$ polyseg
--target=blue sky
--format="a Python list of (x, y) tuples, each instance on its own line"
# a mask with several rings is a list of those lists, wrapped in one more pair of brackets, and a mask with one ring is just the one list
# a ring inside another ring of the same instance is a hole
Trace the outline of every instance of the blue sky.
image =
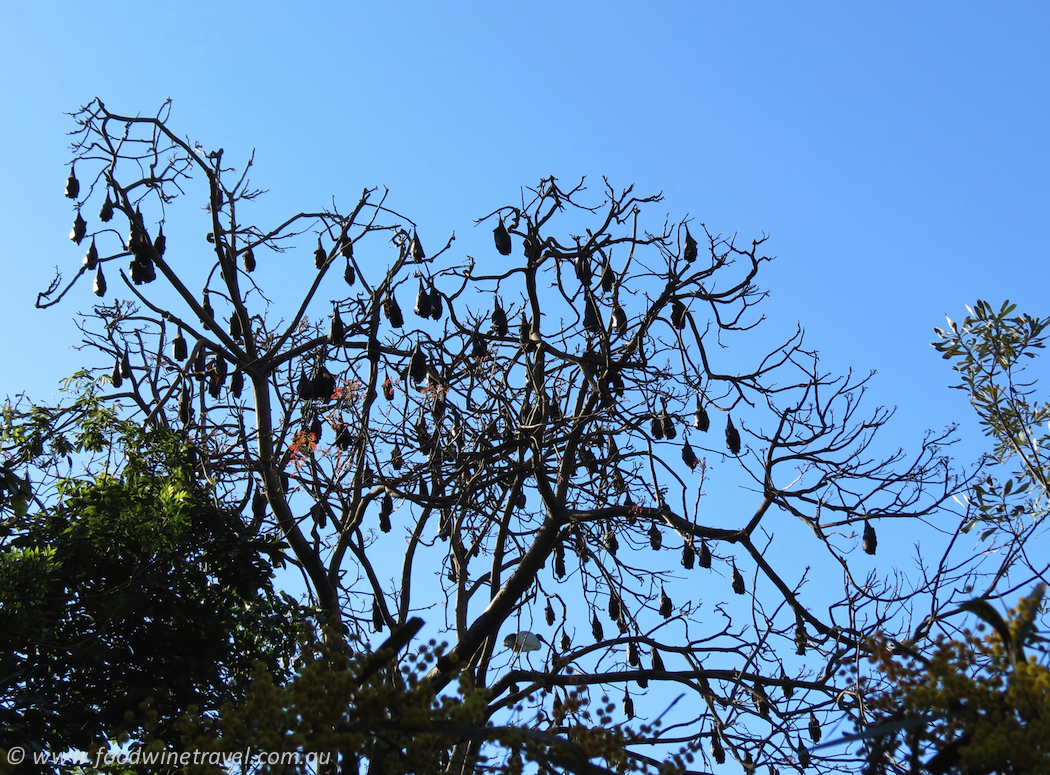
[(473, 220), (516, 198), (545, 174), (569, 180), (585, 175), (666, 195), (665, 210), (675, 219), (688, 214), (722, 234), (769, 235), (768, 251), (779, 258), (759, 280), (773, 295), (766, 307), (771, 335), (801, 322), (830, 369), (879, 370), (873, 400), (899, 407), (903, 427), (969, 419), (961, 395), (945, 389), (951, 375), (929, 346), (933, 326), (978, 298), (1014, 300), (1033, 314), (1045, 314), (1050, 164), (1050, 7), (1020, 2), (994, 9), (975, 3), (531, 3), (305, 3), (295, 10), (287, 3), (107, 3), (104, 15), (80, 3), (12, 5), (0, 33), (6, 120), (0, 124), (0, 221), (4, 235), (3, 373), (0, 392), (44, 395), (85, 360), (67, 346), (77, 339), (71, 316), (93, 300), (86, 291), (48, 312), (31, 308), (55, 267), (75, 271), (83, 251), (67, 239), (72, 208), (63, 195), (71, 112), (96, 95), (120, 113), (152, 113), (170, 95), (175, 130), (240, 160), (256, 148), (255, 183), (271, 191), (259, 206), (260, 219), (351, 200), (366, 186), (389, 186), (393, 207), (419, 220), (422, 234), (471, 233)]

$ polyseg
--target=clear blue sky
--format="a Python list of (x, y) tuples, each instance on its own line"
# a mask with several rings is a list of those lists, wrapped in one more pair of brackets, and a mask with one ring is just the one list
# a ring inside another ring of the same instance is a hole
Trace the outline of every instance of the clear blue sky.
[(584, 175), (666, 194), (666, 211), (676, 219), (688, 213), (717, 231), (750, 239), (765, 232), (777, 261), (759, 280), (773, 295), (765, 310), (774, 329), (801, 322), (831, 369), (879, 370), (873, 400), (899, 407), (903, 423), (938, 427), (968, 411), (928, 342), (946, 312), (958, 317), (975, 298), (1014, 299), (1033, 314), (1045, 314), (1050, 203), (1050, 7), (1042, 3), (839, 3), (724, 2), (343, 3), (225, 2), (134, 3), (118, 1), (95, 7), (67, 2), (10, 5), (0, 35), (4, 121), (0, 123), (0, 224), (4, 238), (0, 393), (46, 395), (85, 359), (67, 347), (77, 338), (71, 316), (95, 299), (85, 291), (50, 312), (31, 308), (55, 267), (75, 272), (84, 251), (68, 241), (71, 205), (63, 196), (71, 112), (97, 95), (120, 113), (151, 113), (170, 95), (175, 130), (240, 160), (257, 148), (256, 184), (271, 191), (260, 212), (289, 213), (352, 200), (365, 186), (389, 186), (394, 207), (420, 221), (420, 232), (441, 235), (472, 230), (472, 220), (518, 198), (519, 188), (552, 173), (566, 181)]

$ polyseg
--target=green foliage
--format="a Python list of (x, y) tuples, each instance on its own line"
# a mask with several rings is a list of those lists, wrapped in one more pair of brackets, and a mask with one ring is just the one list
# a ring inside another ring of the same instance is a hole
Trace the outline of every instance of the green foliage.
[[(410, 655), (402, 672), (378, 671), (363, 679), (367, 654), (355, 656), (337, 636), (319, 640), (308, 633), (302, 645), (303, 665), (294, 678), (281, 686), (265, 668), (258, 666), (244, 701), (224, 707), (216, 719), (193, 713), (180, 724), (185, 750), (297, 752), (320, 754), (339, 752), (345, 758), (386, 758), (385, 773), (437, 773), (447, 762), (447, 738), (436, 731), (443, 723), (477, 725), (484, 716), (485, 696), (464, 694), (461, 703), (437, 697), (419, 672), (433, 661), (433, 653), (425, 647)], [(208, 767), (199, 771), (218, 772), (218, 768)], [(270, 771), (280, 771), (280, 767), (266, 767)]]
[[(473, 687), (466, 673), (453, 693), (438, 694), (425, 675), (444, 651), (432, 641), (410, 652), (398, 663), (385, 644), (375, 653), (354, 653), (337, 633), (328, 632), (322, 640), (305, 627), (301, 646), (302, 666), (295, 676), (281, 686), (264, 666), (258, 664), (245, 698), (225, 706), (214, 717), (193, 711), (180, 721), (181, 750), (201, 752), (202, 762), (210, 755), (242, 751), (282, 753), (287, 757), (276, 763), (260, 761), (262, 772), (309, 772), (340, 761), (343, 771), (357, 772), (357, 762), (381, 759), (383, 773), (421, 775), (446, 772), (451, 759), (473, 758), (489, 771), (511, 773), (522, 771), (523, 761), (540, 762), (566, 772), (609, 773), (591, 762), (602, 759), (622, 770), (638, 768), (625, 759), (625, 746), (630, 734), (611, 720), (612, 705), (596, 708), (599, 724), (594, 724), (582, 691), (567, 693), (563, 713), (579, 719), (573, 723), (562, 716), (548, 732), (486, 725), (489, 691)], [(189, 768), (188, 773), (219, 774), (222, 770), (212, 763)], [(294, 753), (300, 758), (292, 764), (287, 755)]]
[[(993, 632), (985, 638), (963, 628), (954, 637), (944, 634), (923, 651), (880, 637), (873, 640), (871, 658), (888, 679), (889, 688), (873, 705), (882, 714), (857, 737), (868, 739), (870, 772), (923, 768), (934, 775), (946, 773), (1050, 773), (1050, 663), (1044, 650), (1039, 658), (1026, 656), (1025, 649), (1043, 642), (1037, 635), (1046, 587), (1042, 582), (1009, 616), (1002, 616), (985, 595), (957, 606), (979, 619), (978, 633), (990, 626)], [(961, 325), (949, 320), (947, 329), (935, 329), (940, 339), (934, 346), (962, 377), (956, 388), (966, 391), (987, 435), (995, 441), (980, 478), (972, 487), (965, 532), (982, 525), (981, 541), (994, 540), (1002, 559), (996, 578), (1005, 577), (1016, 567), (1027, 566), (1037, 578), (1045, 574), (1045, 564), (1024, 547), (1045, 520), (1050, 492), (1050, 432), (1050, 404), (1035, 399), (1037, 381), (1031, 373), (1034, 357), (1044, 348), (1049, 320), (1016, 313), (1016, 306), (1006, 301), (998, 310), (979, 300)], [(998, 465), (1013, 466), (1005, 483), (998, 482), (993, 472)]]
[(973, 486), (972, 494), (979, 514), (966, 528), (971, 529), (981, 523), (989, 525), (982, 537), (990, 538), (999, 522), (1026, 515), (1040, 521), (1045, 514), (1050, 493), (1050, 404), (1034, 400), (1036, 379), (1026, 372), (1038, 352), (1044, 349), (1050, 318), (1038, 319), (1026, 314), (1015, 315), (1016, 306), (1007, 301), (997, 310), (980, 299), (960, 325), (948, 318), (948, 328), (935, 330), (940, 339), (934, 346), (962, 378), (956, 387), (967, 392), (987, 435), (995, 439), (991, 461), (1000, 464), (1014, 463), (1012, 477), (1000, 485), (992, 476)]
[(916, 764), (925, 753), (930, 754), (922, 764), (929, 773), (1050, 773), (1050, 662), (1046, 651), (1026, 659), (1022, 647), (1039, 643), (1033, 626), (1046, 586), (1040, 585), (1031, 596), (1022, 599), (1010, 616), (1005, 619), (985, 601), (974, 601), (966, 607), (992, 626), (993, 633), (985, 637), (976, 634), (985, 629), (984, 623), (977, 627), (977, 633), (965, 628), (957, 639), (940, 638), (928, 658), (913, 654), (902, 657), (902, 652), (884, 639), (874, 640), (871, 659), (890, 680), (892, 688), (873, 706), (882, 716), (871, 726), (878, 734), (869, 733), (869, 773), (904, 768), (897, 756)]
[(9, 507), (16, 517), (20, 517), (25, 514), (31, 494), (30, 484), (27, 480), (17, 475), (9, 463), (0, 464), (0, 514)]
[(252, 665), (260, 661), (278, 678), (290, 671), (298, 610), (275, 594), (270, 581), (281, 544), (253, 532), (236, 513), (211, 502), (188, 477), (184, 446), (175, 434), (156, 427), (146, 432), (82, 395), (73, 408), (6, 410), (5, 451), (11, 461), (37, 460), (45, 451), (27, 448), (44, 428), (41, 418), (50, 418), (64, 433), (50, 436), (52, 451), (66, 449), (65, 432), (73, 431), (69, 450), (99, 450), (106, 439), (107, 460), (120, 466), (79, 476), (48, 477), (45, 467), (34, 477), (53, 485), (44, 499), (38, 491), (29, 510), (11, 504), (0, 549), (0, 709), (0, 749), (16, 745), (57, 752), (142, 729), (138, 708), (149, 698), (163, 729), (191, 705), (210, 711), (243, 693)]

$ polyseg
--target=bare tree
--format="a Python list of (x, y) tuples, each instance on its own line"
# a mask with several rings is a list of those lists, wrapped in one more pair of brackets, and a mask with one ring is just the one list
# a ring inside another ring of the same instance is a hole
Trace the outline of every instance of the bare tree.
[[(876, 629), (904, 638), (935, 580), (882, 577), (873, 568), (877, 528), (933, 518), (960, 486), (944, 458), (951, 431), (922, 437), (913, 453), (881, 452), (875, 436), (893, 413), (860, 406), (868, 378), (825, 374), (798, 329), (758, 352), (764, 237), (743, 245), (696, 222), (662, 220), (658, 196), (639, 196), (605, 182), (597, 192), (549, 178), (476, 222), (493, 230), (494, 245), (475, 258), (458, 252), (452, 239), (426, 252), (413, 220), (391, 209), (386, 192), (367, 188), (352, 207), (299, 212), (273, 227), (250, 225), (241, 212), (260, 192), (249, 185), (250, 158), (241, 169), (171, 130), (168, 103), (153, 117), (117, 116), (96, 99), (74, 115), (75, 241), (88, 249), (82, 269), (67, 283), (58, 278), (37, 301), (42, 308), (89, 284), (109, 305), (97, 306), (82, 326), (86, 344), (103, 351), (122, 385), (112, 393), (146, 422), (182, 428), (196, 453), (199, 481), (258, 525), (281, 532), (322, 616), (359, 639), (421, 616), (434, 636), (450, 643), (429, 676), (439, 689), (466, 673), (474, 686), (490, 688), (489, 715), (559, 733), (640, 718), (626, 756), (635, 764), (737, 761), (750, 771), (759, 765), (849, 769), (857, 756), (807, 750), (834, 723), (866, 720), (866, 693), (879, 682), (859, 664)], [(162, 230), (183, 196), (208, 205), (198, 244), (166, 246)], [(450, 768), (479, 768), (480, 741), (464, 739), (452, 754)], [(613, 698), (621, 708), (586, 717), (577, 697)], [(265, 289), (256, 283), (256, 265), (279, 279)]]

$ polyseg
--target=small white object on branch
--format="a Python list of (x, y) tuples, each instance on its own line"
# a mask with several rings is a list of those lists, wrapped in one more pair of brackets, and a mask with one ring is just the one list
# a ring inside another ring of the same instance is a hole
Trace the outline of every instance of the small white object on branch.
[(541, 643), (545, 643), (543, 636), (526, 631), (520, 631), (506, 636), (504, 640), (504, 645), (518, 652), (527, 652), (539, 650), (541, 647)]

